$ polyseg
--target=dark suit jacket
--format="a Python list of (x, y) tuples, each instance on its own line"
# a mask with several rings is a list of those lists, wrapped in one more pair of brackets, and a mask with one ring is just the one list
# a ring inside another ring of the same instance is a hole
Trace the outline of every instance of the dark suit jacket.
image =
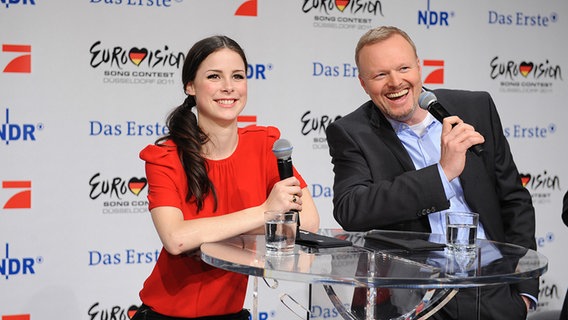
[[(439, 173), (435, 165), (416, 170), (410, 157), (398, 138), (391, 125), (373, 102), (369, 101), (354, 111), (329, 125), (326, 132), (335, 175), (334, 186), (333, 210), (335, 219), (347, 231), (362, 231), (376, 229), (386, 229), (431, 232), (427, 215), (431, 213), (449, 208), (449, 202), (446, 198)], [(465, 198), (471, 209), (479, 213), (481, 222), (489, 239), (510, 243), (536, 250), (535, 233), (535, 214), (530, 193), (523, 187), (499, 118), (494, 102), (488, 93), (441, 89), (434, 91), (439, 101), (451, 114), (459, 116), (463, 121), (471, 125), (485, 137), (484, 151), (480, 157), (468, 151), (464, 172), (460, 176)], [(522, 282), (522, 291), (538, 297), (538, 280)]]
[(568, 226), (568, 192), (566, 192), (563, 198), (562, 216), (561, 214), (561, 216), (563, 221), (566, 226)]

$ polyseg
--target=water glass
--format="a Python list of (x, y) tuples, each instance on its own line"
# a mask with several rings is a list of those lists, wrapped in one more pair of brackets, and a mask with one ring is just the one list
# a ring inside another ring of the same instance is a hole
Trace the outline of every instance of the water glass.
[(293, 211), (286, 212), (278, 211), (268, 211), (264, 213), (266, 249), (267, 253), (284, 254), (289, 254), (293, 253), (296, 236), (298, 213)]
[(476, 247), (476, 239), (479, 217), (478, 213), (468, 212), (446, 212), (445, 219), (446, 217), (446, 244), (449, 251), (453, 253), (475, 253)]

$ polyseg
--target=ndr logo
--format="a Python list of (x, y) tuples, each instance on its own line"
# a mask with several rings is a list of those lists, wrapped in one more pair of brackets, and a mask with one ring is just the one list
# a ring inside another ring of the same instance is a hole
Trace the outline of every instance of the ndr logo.
[(430, 0), (427, 0), (427, 10), (418, 10), (418, 25), (425, 25), (428, 29), (431, 26), (449, 26), (449, 18), (454, 16), (454, 12), (442, 11), (437, 11), (431, 10), (430, 4)]
[(43, 130), (43, 123), (38, 123), (37, 125), (31, 124), (15, 124), (10, 122), (10, 115), (9, 110), (10, 109), (6, 108), (5, 113), (5, 121), (0, 127), (0, 139), (4, 141), (7, 146), (11, 141), (23, 140), (26, 141), (30, 140), (35, 141), (36, 139), (35, 134), (36, 130)]
[(7, 8), (9, 8), (9, 6), (12, 6), (20, 4), (25, 5), (36, 5), (35, 0), (0, 0), (0, 3), (6, 7)]
[(265, 80), (266, 78), (266, 73), (267, 71), (271, 71), (273, 69), (273, 65), (269, 63), (270, 64), (248, 64), (247, 67), (247, 79)]
[(35, 274), (35, 270), (34, 268), (36, 263), (42, 263), (43, 259), (42, 257), (32, 258), (33, 257), (15, 258), (11, 258), (10, 253), (10, 247), (8, 243), (6, 243), (5, 248), (5, 252), (4, 257), (0, 261), (0, 275), (4, 276), (8, 280), (10, 276), (19, 275), (24, 275)]

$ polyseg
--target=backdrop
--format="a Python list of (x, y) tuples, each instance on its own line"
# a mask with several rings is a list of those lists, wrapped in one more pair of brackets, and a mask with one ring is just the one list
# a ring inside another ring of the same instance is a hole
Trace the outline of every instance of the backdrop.
[[(225, 34), (240, 42), (248, 55), (249, 100), (240, 124), (276, 125), (294, 147), (293, 162), (309, 184), (325, 228), (339, 227), (332, 217), (332, 169), (324, 130), (330, 123), (358, 107), (368, 99), (358, 82), (353, 50), (360, 36), (369, 28), (385, 24), (404, 28), (416, 42), (426, 86), (489, 91), (495, 100), (516, 161), (536, 206), (538, 250), (550, 259), (549, 271), (542, 277), (539, 310), (560, 309), (567, 287), (565, 248), (568, 232), (560, 217), (566, 177), (566, 118), (568, 51), (565, 32), (568, 28), (568, 2), (560, 0), (285, 0), (58, 0), (0, 0), (0, 296), (0, 316), (2, 320), (53, 319), (128, 319), (131, 306), (139, 305), (138, 292), (155, 262), (161, 246), (147, 210), (147, 189), (143, 163), (138, 157), (139, 151), (165, 133), (164, 120), (169, 111), (184, 100), (180, 71), (187, 50), (197, 39), (216, 34)], [(289, 292), (304, 302), (305, 285), (282, 282), (277, 290), (270, 289), (261, 281), (260, 319), (290, 319), (289, 311), (278, 302), (280, 292)], [(334, 318), (337, 311), (323, 302), (312, 309), (312, 318)]]

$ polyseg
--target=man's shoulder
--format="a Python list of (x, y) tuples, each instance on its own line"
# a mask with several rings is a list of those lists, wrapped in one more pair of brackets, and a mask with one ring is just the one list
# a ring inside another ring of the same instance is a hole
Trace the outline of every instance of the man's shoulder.
[(455, 89), (436, 89), (432, 90), (436, 96), (438, 101), (444, 106), (449, 109), (469, 109), (473, 108), (479, 110), (483, 109), (485, 107), (489, 107), (493, 105), (493, 100), (489, 92), (485, 91), (479, 91)]
[(333, 122), (340, 125), (347, 124), (351, 122), (355, 122), (360, 123), (361, 119), (370, 117), (370, 112), (374, 106), (374, 105), (370, 99), (369, 101), (368, 101), (364, 103), (356, 109), (343, 116), (335, 121)]
[(491, 95), (486, 91), (479, 91), (460, 89), (449, 89), (441, 88), (432, 90), (438, 99), (465, 99), (486, 98)]

